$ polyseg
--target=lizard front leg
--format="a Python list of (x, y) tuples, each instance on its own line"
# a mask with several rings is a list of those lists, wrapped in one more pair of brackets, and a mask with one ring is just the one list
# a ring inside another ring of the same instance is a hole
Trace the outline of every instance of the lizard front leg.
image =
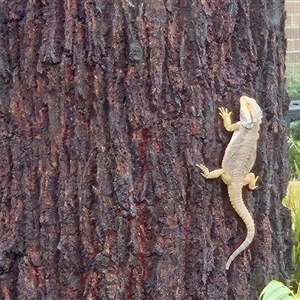
[(219, 109), (219, 113), (223, 120), (223, 123), (226, 130), (231, 132), (234, 131), (238, 130), (240, 125), (238, 124), (240, 123), (233, 123), (232, 125), (231, 116), (232, 112), (229, 112), (227, 108), (221, 107)]
[(207, 179), (212, 179), (220, 177), (224, 172), (224, 170), (222, 169), (218, 169), (210, 172), (208, 168), (202, 164), (196, 164), (196, 166), (202, 170), (202, 172), (201, 174)]
[(244, 186), (248, 185), (249, 189), (253, 190), (258, 187), (257, 186), (256, 183), (258, 179), (258, 176), (255, 176), (255, 174), (251, 172), (252, 173), (247, 174), (245, 178), (244, 179), (243, 184)]

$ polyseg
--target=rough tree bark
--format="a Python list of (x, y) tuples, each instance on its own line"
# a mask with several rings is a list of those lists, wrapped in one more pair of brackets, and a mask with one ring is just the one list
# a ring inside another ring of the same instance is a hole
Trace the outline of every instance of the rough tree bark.
[[(33, 1), (1, 0), (0, 5), (1, 30), (0, 41), (0, 124), (1, 190), (0, 257), (1, 299), (254, 299), (271, 278), (286, 279), (291, 271), (291, 235), (289, 214), (281, 205), (288, 179), (285, 117), (288, 101), (284, 88), (285, 50), (283, 1), (241, 0), (222, 1), (128, 0), (105, 1), (97, 0), (48, 0)], [(237, 119), (239, 107), (238, 98), (243, 94), (256, 98), (264, 112), (257, 162), (254, 170), (260, 177), (259, 188), (253, 192), (245, 192), (249, 209), (254, 217), (258, 232), (251, 247), (237, 258), (229, 271), (225, 271), (225, 261), (245, 237), (245, 226), (230, 206), (225, 186), (218, 180), (206, 182), (194, 165), (203, 162), (211, 168), (218, 168), (230, 135), (224, 129), (216, 108), (223, 106), (232, 109)]]

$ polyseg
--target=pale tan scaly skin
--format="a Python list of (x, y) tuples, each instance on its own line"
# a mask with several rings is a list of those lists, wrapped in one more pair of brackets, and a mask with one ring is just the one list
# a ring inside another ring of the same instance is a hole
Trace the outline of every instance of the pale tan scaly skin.
[(234, 209), (245, 223), (247, 230), (247, 236), (243, 242), (232, 254), (229, 258), (226, 264), (226, 270), (228, 270), (233, 260), (244, 250), (249, 246), (253, 239), (255, 234), (255, 227), (253, 219), (245, 205), (242, 196), (242, 188), (247, 185), (252, 190), (256, 188), (256, 182), (258, 178), (252, 173), (250, 173), (256, 159), (257, 145), (257, 141), (259, 137), (259, 131), (262, 117), (262, 113), (261, 109), (255, 100), (243, 95), (240, 99), (240, 121), (233, 124), (231, 122), (231, 112), (224, 108), (219, 108), (219, 113), (223, 119), (224, 126), (226, 130), (234, 132), (225, 152), (223, 159), (221, 168), (210, 172), (207, 167), (201, 164), (195, 165), (202, 170), (202, 174), (205, 178), (210, 179), (216, 178), (220, 176), (227, 186), (230, 201)]

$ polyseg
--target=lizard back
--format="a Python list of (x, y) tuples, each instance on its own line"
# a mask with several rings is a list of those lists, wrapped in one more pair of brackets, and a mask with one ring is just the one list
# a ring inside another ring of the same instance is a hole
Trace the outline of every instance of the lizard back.
[(222, 162), (222, 167), (231, 177), (234, 180), (240, 179), (243, 180), (245, 176), (249, 173), (253, 166), (256, 159), (257, 145), (258, 134), (259, 128), (259, 124), (255, 124), (253, 128), (249, 129), (242, 126), (236, 131), (233, 134), (229, 144), (226, 149)]

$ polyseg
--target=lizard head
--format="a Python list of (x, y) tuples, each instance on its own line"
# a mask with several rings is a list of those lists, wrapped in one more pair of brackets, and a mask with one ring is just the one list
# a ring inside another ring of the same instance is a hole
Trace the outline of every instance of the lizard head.
[(261, 122), (262, 117), (262, 113), (261, 109), (257, 103), (255, 99), (246, 96), (242, 96), (240, 99), (240, 121), (243, 126), (250, 129), (256, 123), (259, 125)]

